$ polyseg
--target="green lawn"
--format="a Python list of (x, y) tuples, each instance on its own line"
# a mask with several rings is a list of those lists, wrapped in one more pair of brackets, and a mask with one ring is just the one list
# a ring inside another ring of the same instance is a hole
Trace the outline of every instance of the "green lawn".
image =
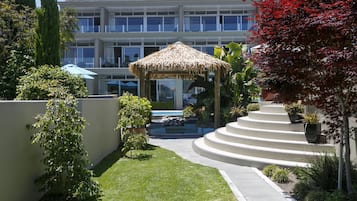
[(148, 150), (134, 152), (139, 156), (135, 159), (121, 158), (119, 152), (114, 152), (106, 158), (95, 168), (94, 172), (96, 176), (95, 178), (100, 184), (104, 194), (103, 201), (196, 201), (233, 201), (235, 199), (227, 184), (216, 169), (211, 168), (195, 164), (185, 160), (170, 151), (150, 145)]

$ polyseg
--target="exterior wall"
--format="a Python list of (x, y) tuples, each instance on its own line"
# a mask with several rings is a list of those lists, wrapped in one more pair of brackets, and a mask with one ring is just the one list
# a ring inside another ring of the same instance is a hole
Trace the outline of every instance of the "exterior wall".
[[(32, 132), (26, 128), (26, 125), (30, 125), (35, 122), (34, 118), (37, 114), (44, 113), (46, 101), (0, 101), (0, 126), (1, 130), (0, 135), (0, 179), (1, 177), (0, 190), (1, 200), (8, 201), (37, 201), (40, 195), (37, 191), (34, 181), (41, 173), (43, 169), (41, 162), (41, 152), (39, 146), (31, 144), (30, 139)], [(79, 107), (88, 124), (83, 132), (84, 138), (84, 145), (89, 155), (89, 159), (93, 165), (97, 164), (103, 158), (117, 148), (118, 144), (118, 134), (114, 131), (117, 121), (117, 115), (118, 105), (116, 99), (86, 99), (79, 102)]]

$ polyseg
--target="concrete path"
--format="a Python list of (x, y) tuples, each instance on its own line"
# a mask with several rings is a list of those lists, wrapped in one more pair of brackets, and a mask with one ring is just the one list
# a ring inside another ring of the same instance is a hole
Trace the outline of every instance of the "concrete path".
[(177, 154), (183, 158), (192, 162), (200, 164), (211, 167), (217, 168), (230, 186), (232, 191), (239, 201), (281, 201), (294, 200), (288, 196), (284, 195), (279, 188), (273, 184), (263, 176), (254, 168), (242, 166), (231, 164), (209, 159), (200, 155), (193, 151), (192, 147), (192, 143), (194, 139), (164, 139), (150, 138), (149, 143), (175, 152)]

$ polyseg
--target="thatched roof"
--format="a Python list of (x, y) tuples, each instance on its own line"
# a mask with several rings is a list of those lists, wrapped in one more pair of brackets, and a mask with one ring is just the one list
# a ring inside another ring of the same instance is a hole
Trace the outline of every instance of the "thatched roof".
[(133, 62), (129, 64), (129, 70), (139, 78), (140, 71), (149, 72), (151, 78), (192, 78), (198, 74), (202, 74), (208, 71), (215, 71), (219, 69), (224, 73), (228, 71), (230, 67), (230, 64), (205, 53), (199, 51), (191, 47), (186, 45), (181, 42), (177, 42), (157, 52), (151, 54), (137, 61)]

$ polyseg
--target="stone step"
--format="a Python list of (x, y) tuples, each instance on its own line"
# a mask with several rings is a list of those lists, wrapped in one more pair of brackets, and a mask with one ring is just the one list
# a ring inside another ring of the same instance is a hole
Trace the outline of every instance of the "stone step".
[(289, 131), (277, 130), (268, 130), (264, 129), (252, 128), (241, 126), (236, 122), (231, 122), (226, 125), (226, 128), (228, 132), (234, 133), (238, 133), (242, 135), (271, 139), (292, 140), (295, 141), (306, 141), (305, 137), (304, 132)]
[(204, 141), (207, 146), (227, 152), (254, 157), (274, 159), (275, 160), (281, 160), (301, 162), (307, 162), (323, 154), (319, 152), (301, 151), (285, 149), (272, 148), (266, 147), (256, 146), (238, 143), (225, 141), (217, 138), (213, 132), (207, 134), (203, 137)]
[(305, 141), (285, 140), (280, 139), (276, 139), (262, 138), (254, 136), (241, 135), (238, 133), (232, 133), (226, 130), (228, 129), (222, 128), (216, 129), (215, 133), (215, 137), (221, 140), (227, 141), (228, 142), (237, 143), (256, 146), (272, 148), (283, 149), (302, 151), (319, 152), (326, 152), (333, 153), (335, 150), (334, 146), (329, 144), (312, 144)]
[(283, 121), (290, 122), (290, 121), (289, 117), (287, 113), (273, 113), (257, 111), (252, 111), (248, 113), (248, 117), (252, 119), (259, 120), (277, 121)]
[(237, 120), (238, 124), (238, 125), (251, 128), (265, 129), (270, 130), (276, 130), (295, 131), (304, 131), (304, 129), (303, 124), (292, 124), (291, 122), (283, 121), (275, 121), (261, 120), (251, 119), (250, 117), (246, 116), (245, 117), (241, 117)]
[(262, 112), (273, 113), (286, 113), (285, 108), (284, 110), (284, 105), (282, 104), (260, 104), (260, 110), (258, 110)]
[(201, 155), (212, 159), (235, 164), (247, 166), (254, 167), (262, 169), (263, 168), (267, 165), (274, 164), (285, 167), (306, 167), (310, 164), (304, 162), (300, 162), (284, 160), (279, 160), (267, 158), (255, 157), (240, 154), (236, 153), (233, 153), (211, 147), (205, 144), (204, 139), (205, 138), (199, 138), (193, 142), (193, 149), (198, 153)]

